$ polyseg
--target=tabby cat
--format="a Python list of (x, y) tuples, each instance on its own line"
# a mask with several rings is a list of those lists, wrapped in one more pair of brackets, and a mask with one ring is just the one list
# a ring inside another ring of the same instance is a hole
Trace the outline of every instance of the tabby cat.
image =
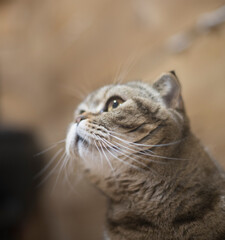
[(197, 138), (191, 132), (181, 95), (181, 88), (176, 75), (173, 71), (164, 74), (152, 85), (139, 81), (105, 86), (90, 94), (78, 107), (75, 113), (75, 119), (69, 129), (66, 142), (67, 154), (74, 157), (79, 164), (82, 171), (89, 181), (97, 187), (108, 199), (108, 204), (106, 222), (106, 229), (104, 239), (119, 240), (225, 240), (225, 182), (224, 173), (217, 164), (208, 154)]

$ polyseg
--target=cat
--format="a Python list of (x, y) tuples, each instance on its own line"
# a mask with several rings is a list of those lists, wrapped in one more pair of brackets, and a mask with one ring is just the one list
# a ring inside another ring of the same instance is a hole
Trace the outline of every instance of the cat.
[(118, 240), (225, 240), (225, 181), (224, 172), (209, 155), (200, 142), (192, 133), (181, 94), (181, 87), (175, 71), (162, 74), (152, 85), (139, 81), (135, 81), (122, 84), (114, 84), (100, 88), (89, 95), (76, 109), (74, 121), (69, 128), (66, 141), (66, 151), (68, 155), (73, 157), (86, 178), (106, 196), (108, 200), (106, 223), (105, 239)]

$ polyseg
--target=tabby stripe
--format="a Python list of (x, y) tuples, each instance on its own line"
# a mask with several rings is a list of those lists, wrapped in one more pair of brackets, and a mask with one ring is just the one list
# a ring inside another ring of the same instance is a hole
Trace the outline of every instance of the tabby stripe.
[[(218, 193), (211, 193), (203, 191), (201, 191), (198, 193), (198, 197), (202, 200), (201, 201), (200, 203), (194, 203), (188, 211), (176, 216), (174, 220), (173, 219), (173, 224), (176, 226), (178, 226), (194, 222), (200, 220), (201, 220), (210, 212), (214, 210), (214, 205), (217, 203), (218, 199)], [(177, 210), (178, 211), (180, 211), (180, 208), (186, 207), (184, 206), (179, 206)]]
[(145, 136), (139, 140), (135, 142), (134, 143), (138, 144), (148, 140), (152, 137), (152, 135), (159, 131), (159, 130), (166, 125), (163, 124), (159, 124), (156, 128), (152, 130)]
[(130, 124), (119, 124), (119, 127), (126, 129), (131, 130), (137, 127), (137, 125), (132, 124), (134, 125)]
[(148, 123), (142, 123), (142, 124), (131, 130), (125, 133), (131, 133), (137, 131), (145, 125), (150, 124)]
[(111, 228), (114, 228), (119, 227), (127, 229), (136, 231), (140, 231), (140, 229), (146, 228), (150, 228), (154, 229), (158, 227), (155, 224), (148, 220), (141, 217), (142, 216), (137, 216), (133, 215), (135, 216), (128, 216), (121, 219), (117, 220), (108, 219), (108, 223)]

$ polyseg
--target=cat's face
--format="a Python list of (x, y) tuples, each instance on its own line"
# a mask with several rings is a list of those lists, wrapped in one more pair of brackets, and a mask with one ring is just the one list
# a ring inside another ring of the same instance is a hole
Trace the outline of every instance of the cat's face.
[(76, 109), (74, 122), (70, 126), (67, 137), (66, 144), (67, 154), (76, 154), (82, 161), (84, 167), (93, 171), (97, 169), (101, 171), (116, 171), (122, 168), (143, 168), (147, 169), (149, 165), (146, 159), (156, 160), (161, 161), (156, 156), (162, 155), (167, 144), (167, 148), (174, 145), (172, 143), (179, 141), (182, 135), (184, 120), (184, 113), (182, 101), (180, 94), (180, 86), (175, 75), (172, 73), (161, 75), (161, 78), (152, 85), (141, 82), (134, 82), (105, 86), (90, 94)]

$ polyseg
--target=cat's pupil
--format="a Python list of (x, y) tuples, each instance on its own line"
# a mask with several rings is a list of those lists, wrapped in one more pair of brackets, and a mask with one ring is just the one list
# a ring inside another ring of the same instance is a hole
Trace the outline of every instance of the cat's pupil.
[(114, 100), (113, 103), (112, 108), (117, 108), (119, 105), (118, 101), (116, 100)]

